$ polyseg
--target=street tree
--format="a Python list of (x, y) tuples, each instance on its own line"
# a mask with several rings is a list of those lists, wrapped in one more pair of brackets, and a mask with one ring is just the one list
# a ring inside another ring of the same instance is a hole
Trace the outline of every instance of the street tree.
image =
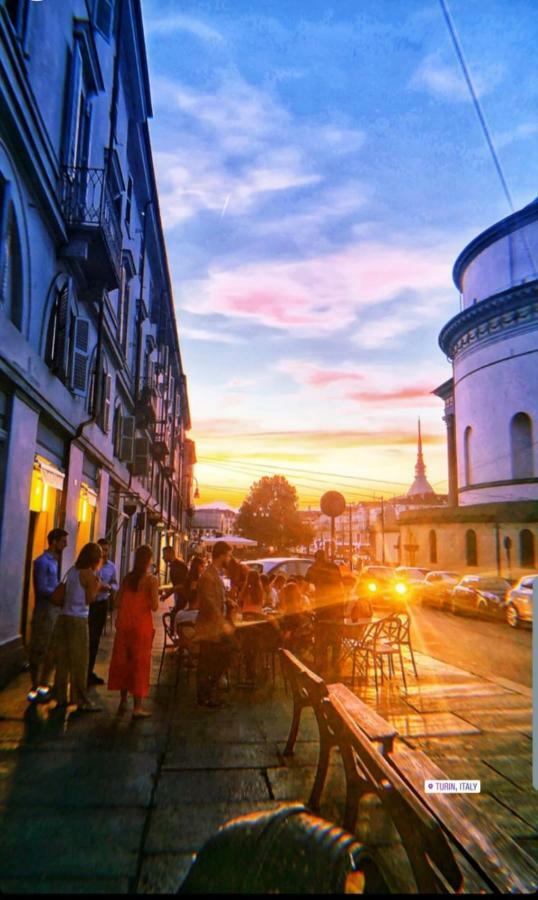
[(282, 549), (299, 545), (307, 545), (314, 539), (311, 527), (301, 519), (298, 507), (298, 496), (295, 487), (289, 483), (283, 475), (274, 476), (265, 476), (253, 484), (239, 511), (237, 525), (239, 532), (246, 537), (256, 540), (259, 544)]

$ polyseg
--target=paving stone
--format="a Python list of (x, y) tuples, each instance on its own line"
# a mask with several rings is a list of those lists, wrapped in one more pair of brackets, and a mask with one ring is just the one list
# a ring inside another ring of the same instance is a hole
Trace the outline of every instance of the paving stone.
[[(317, 766), (319, 754), (319, 741), (302, 741), (298, 740), (295, 745), (293, 756), (283, 756), (285, 745), (283, 741), (279, 746), (280, 752), (283, 764), (288, 768), (294, 768), (308, 766)], [(332, 760), (338, 760), (340, 756), (338, 748), (334, 748), (332, 752)]]
[(457, 697), (421, 697), (409, 698), (408, 703), (419, 712), (432, 712), (449, 710), (454, 713), (459, 714), (470, 711), (476, 711), (492, 709), (528, 709), (528, 702), (527, 698), (515, 693), (507, 693), (501, 697), (497, 695), (477, 695), (464, 699)]
[(52, 811), (41, 807), (0, 807), (2, 834), (0, 842), (0, 878), (40, 879), (45, 878), (98, 878), (135, 877), (138, 857), (146, 815), (142, 809), (124, 807), (120, 810), (65, 809)]
[(158, 806), (152, 811), (150, 823), (145, 845), (146, 851), (150, 853), (180, 853), (199, 850), (208, 838), (215, 833), (219, 826), (236, 817), (264, 810), (278, 808), (279, 802), (268, 800), (263, 802), (230, 802), (208, 803), (197, 805), (195, 811), (190, 803), (173, 806)]
[(501, 803), (529, 825), (533, 831), (538, 830), (538, 802), (535, 795), (531, 793), (527, 795), (513, 787), (511, 784), (507, 786), (495, 787), (491, 792), (497, 802)]
[[(504, 776), (522, 789), (532, 789), (532, 762), (529, 760), (523, 760), (511, 757), (503, 757), (499, 756), (489, 761), (489, 765), (495, 771)], [(538, 794), (535, 798), (538, 809)]]
[(519, 838), (518, 843), (526, 853), (534, 859), (538, 864), (538, 834), (532, 835), (534, 836)]
[(418, 747), (428, 754), (441, 754), (448, 748), (460, 757), (477, 757), (487, 760), (495, 756), (511, 756), (526, 759), (531, 759), (531, 747), (523, 736), (511, 734), (492, 733), (488, 734), (477, 733), (468, 735), (464, 737), (457, 736), (451, 737), (449, 744), (446, 739), (438, 737), (422, 738), (406, 738), (406, 743), (413, 747)]
[(522, 728), (531, 729), (532, 715), (532, 708), (527, 706), (527, 709), (509, 710), (498, 710), (494, 712), (468, 712), (460, 714), (470, 723), (477, 726), (483, 731), (499, 731), (504, 732), (521, 730)]
[(153, 754), (79, 751), (75, 753), (66, 752), (38, 754), (34, 753), (0, 753), (0, 803), (19, 806), (73, 807), (92, 806), (147, 806), (150, 802), (154, 775), (157, 768), (157, 760)]
[(253, 768), (258, 770), (268, 766), (277, 766), (282, 763), (275, 744), (258, 743), (240, 744), (217, 744), (193, 745), (189, 743), (166, 754), (164, 758), (163, 769), (246, 769)]
[(163, 854), (144, 856), (137, 888), (137, 894), (174, 894), (182, 884), (196, 855), (189, 853), (184, 854), (164, 853)]
[(519, 816), (516, 811), (500, 802), (496, 796), (488, 795), (469, 795), (473, 803), (479, 811), (480, 815), (490, 821), (494, 821), (496, 825), (506, 832), (510, 837), (530, 835), (537, 829)]
[(155, 804), (167, 806), (190, 802), (198, 804), (225, 801), (258, 801), (271, 799), (267, 783), (261, 771), (249, 770), (222, 770), (215, 771), (197, 771), (193, 770), (177, 772), (166, 771), (162, 773), (156, 793)]
[(477, 727), (470, 724), (461, 718), (449, 713), (430, 713), (422, 715), (412, 714), (405, 716), (399, 716), (391, 715), (388, 719), (402, 737), (408, 736), (412, 737), (429, 736), (444, 736), (471, 733), (480, 731)]
[(179, 721), (173, 725), (170, 734), (170, 746), (179, 745), (185, 741), (188, 732), (188, 743), (197, 744), (205, 744), (208, 740), (214, 743), (258, 743), (266, 738), (260, 726), (253, 726), (240, 720), (240, 712), (237, 713), (237, 719), (233, 721), (219, 721), (210, 719), (215, 711), (207, 709), (207, 720), (190, 723), (187, 732), (185, 723)]
[[(308, 767), (267, 769), (267, 773), (274, 799), (281, 801), (300, 801), (306, 803), (310, 795), (314, 781), (315, 773), (315, 767), (309, 766)], [(342, 764), (338, 762), (330, 764), (324, 790), (324, 797), (345, 797), (345, 776)]]
[(430, 685), (425, 685), (421, 684), (416, 686), (408, 687), (407, 694), (408, 697), (430, 697), (437, 696), (442, 698), (457, 697), (501, 696), (510, 693), (507, 689), (499, 685), (491, 684), (482, 680), (466, 680), (454, 683), (436, 682)]

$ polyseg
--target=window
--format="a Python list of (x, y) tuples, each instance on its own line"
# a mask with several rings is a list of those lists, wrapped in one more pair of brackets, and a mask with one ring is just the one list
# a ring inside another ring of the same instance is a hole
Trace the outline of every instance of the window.
[(48, 325), (45, 356), (45, 360), (55, 375), (65, 381), (67, 377), (67, 361), (69, 354), (69, 286), (66, 282), (56, 293)]
[(527, 413), (523, 412), (519, 412), (512, 418), (510, 426), (512, 473), (513, 479), (525, 479), (534, 477), (533, 452), (533, 432), (531, 419)]
[(111, 425), (111, 409), (112, 377), (108, 372), (108, 365), (106, 359), (103, 362), (101, 368), (101, 378), (97, 381), (97, 355), (95, 352), (93, 364), (91, 368), (90, 381), (88, 392), (88, 412), (95, 417), (96, 421), (105, 433), (109, 433)]
[(126, 198), (125, 217), (125, 222), (130, 235), (130, 233), (132, 207), (133, 179), (130, 175), (128, 178)]
[(477, 548), (477, 542), (475, 530), (470, 529), (466, 531), (465, 540), (465, 545), (466, 565), (470, 566), (474, 566), (478, 565)]
[(10, 199), (10, 190), (8, 182), (0, 182), (0, 307), (18, 329), (22, 330), (22, 316), (23, 308), (22, 289), (23, 285), (21, 244), (13, 204)]
[(467, 426), (464, 432), (464, 479), (465, 485), (470, 485), (472, 482), (471, 449), (472, 429), (471, 426)]
[(437, 542), (436, 531), (432, 529), (429, 533), (429, 558), (430, 563), (435, 564), (437, 563)]
[(127, 354), (128, 327), (129, 321), (130, 293), (128, 274), (126, 266), (122, 265), (120, 285), (118, 296), (118, 339), (125, 355)]
[(80, 41), (75, 39), (69, 70), (68, 79), (67, 101), (65, 117), (64, 150), (63, 154), (65, 164), (70, 167), (87, 167), (89, 158), (89, 151), (91, 116), (91, 105), (89, 92), (84, 81), (84, 68)]
[(115, 409), (113, 423), (113, 441), (114, 455), (119, 458), (121, 454), (121, 445), (123, 425), (122, 422), (122, 414), (121, 405), (117, 405)]
[(95, 27), (103, 36), (106, 40), (110, 40), (113, 22), (113, 13), (114, 9), (113, 0), (95, 0), (94, 7), (93, 19)]
[(522, 529), (519, 534), (519, 548), (520, 566), (526, 568), (534, 568), (535, 564), (535, 558), (534, 535), (529, 529)]

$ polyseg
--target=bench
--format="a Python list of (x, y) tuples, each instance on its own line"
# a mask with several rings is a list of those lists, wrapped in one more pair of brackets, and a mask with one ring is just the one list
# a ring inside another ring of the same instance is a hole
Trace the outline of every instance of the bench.
[(319, 754), (316, 774), (309, 802), (310, 809), (318, 810), (327, 774), (331, 751), (336, 744), (334, 733), (328, 725), (322, 701), (328, 697), (334, 697), (349, 710), (351, 716), (355, 718), (358, 726), (369, 741), (380, 745), (380, 754), (386, 754), (391, 751), (397, 731), (373, 710), (359, 699), (343, 684), (326, 684), (323, 679), (313, 672), (289, 651), (281, 649), (280, 656), (284, 677), (291, 687), (293, 703), (293, 715), (284, 755), (292, 755), (299, 730), (301, 716), (303, 708), (312, 708), (316, 717), (319, 733)]
[[(325, 716), (342, 756), (346, 778), (346, 804), (343, 827), (354, 833), (360, 799), (364, 793), (375, 793), (380, 797), (402, 840), (417, 882), (424, 879), (423, 863), (412, 855), (418, 851), (408, 831), (410, 827), (418, 829), (419, 841), (429, 854), (432, 819), (436, 822), (435, 843), (440, 846), (439, 829), (450, 842), (450, 854), (464, 879), (466, 892), (478, 888), (494, 893), (534, 892), (538, 887), (538, 867), (532, 858), (495, 824), (485, 820), (464, 795), (426, 794), (424, 786), (426, 780), (450, 780), (444, 772), (421, 751), (401, 749), (383, 756), (374, 750), (348, 709), (334, 693), (323, 699)], [(415, 811), (405, 813), (409, 818), (408, 826), (402, 813), (400, 800), (396, 801), (394, 791), (403, 796), (407, 808), (410, 792), (418, 805), (427, 813), (429, 823), (427, 831), (423, 833)], [(388, 798), (379, 792), (379, 784), (388, 780), (391, 786)]]
[(477, 871), (492, 891), (504, 893), (525, 893), (538, 891), (538, 865), (517, 843), (492, 822), (487, 820), (464, 795), (424, 793), (425, 780), (450, 780), (444, 772), (420, 750), (400, 750), (390, 756), (390, 764), (399, 775), (420, 797), (422, 802), (437, 819), (454, 844)]

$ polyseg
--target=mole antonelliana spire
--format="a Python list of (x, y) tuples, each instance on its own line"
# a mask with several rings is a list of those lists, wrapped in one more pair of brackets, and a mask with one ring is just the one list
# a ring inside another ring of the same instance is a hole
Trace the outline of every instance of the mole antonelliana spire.
[(423, 454), (421, 428), (420, 417), (418, 420), (418, 436), (417, 459), (415, 467), (415, 478), (410, 488), (407, 493), (408, 496), (419, 496), (434, 495), (434, 492), (426, 477), (426, 467), (424, 461)]

